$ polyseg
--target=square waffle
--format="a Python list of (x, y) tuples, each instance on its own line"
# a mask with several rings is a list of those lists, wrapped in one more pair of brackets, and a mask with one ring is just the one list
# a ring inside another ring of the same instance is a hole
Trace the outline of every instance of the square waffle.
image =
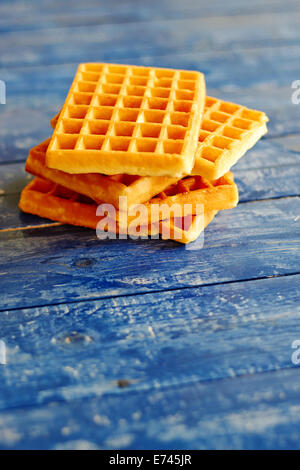
[(102, 202), (111, 203), (118, 209), (120, 196), (126, 196), (127, 200), (128, 206), (135, 204), (142, 203), (148, 200), (165, 189), (171, 184), (178, 180), (178, 178), (166, 177), (142, 177), (138, 176), (121, 174), (117, 175), (103, 175), (94, 173), (79, 175), (66, 173), (62, 171), (48, 168), (45, 163), (46, 157), (46, 153), (50, 139), (48, 139), (30, 150), (25, 167), (28, 172), (46, 179), (89, 197), (98, 203)]
[[(37, 177), (26, 186), (22, 192), (19, 203), (19, 208), (25, 212), (29, 213), (60, 222), (80, 226), (96, 229), (98, 223), (101, 217), (96, 216), (97, 205), (91, 199), (46, 180)], [(210, 222), (214, 217), (217, 211), (204, 212), (204, 221), (202, 215), (194, 216), (189, 216), (188, 224), (182, 219), (174, 218), (157, 223), (155, 223), (150, 226), (146, 225), (141, 227), (140, 235), (145, 236), (149, 233), (153, 236), (159, 232), (166, 233), (164, 229), (169, 228), (169, 238), (183, 243), (187, 243), (196, 239), (201, 232)], [(116, 226), (117, 232), (119, 232), (118, 226)]]
[[(170, 207), (177, 203), (182, 209), (185, 204), (190, 205), (185, 207), (185, 211), (196, 215), (197, 204), (203, 205), (206, 211), (229, 209), (235, 207), (238, 202), (238, 190), (233, 178), (233, 174), (229, 172), (217, 180), (210, 181), (200, 176), (190, 176), (179, 180), (167, 177), (136, 177), (129, 175), (118, 175), (112, 176), (96, 174), (73, 175), (57, 170), (50, 169), (45, 166), (45, 154), (47, 147), (47, 140), (30, 151), (26, 164), (26, 170), (35, 175), (46, 179), (89, 197), (99, 203), (103, 202), (112, 204), (119, 210), (119, 196), (127, 196), (127, 209), (134, 210), (138, 203), (144, 202), (147, 212), (141, 216), (142, 223), (147, 223), (155, 218), (162, 219), (166, 206)], [(125, 226), (135, 218), (135, 214), (130, 217), (130, 210), (128, 215), (116, 213), (117, 218), (121, 225)], [(154, 214), (152, 205), (159, 205), (158, 210)]]
[[(162, 234), (162, 238), (165, 240), (164, 233), (168, 234), (167, 236), (171, 239), (186, 244), (196, 240), (200, 234), (214, 218), (218, 211), (204, 211), (204, 218), (200, 215), (194, 215), (186, 216), (183, 220), (175, 217), (167, 221), (160, 222), (160, 233)], [(166, 232), (164, 232), (164, 227), (166, 228)]]
[(60, 115), (47, 151), (46, 166), (70, 173), (101, 173), (111, 175), (120, 173), (145, 176), (168, 176), (179, 177), (185, 174), (190, 174), (194, 164), (195, 154), (205, 99), (205, 83), (203, 73), (190, 71), (98, 63), (80, 64)]
[(147, 203), (144, 205), (159, 204), (166, 204), (170, 207), (174, 204), (191, 204), (193, 207), (197, 204), (202, 204), (207, 211), (230, 209), (236, 206), (238, 202), (238, 189), (234, 181), (233, 173), (227, 172), (224, 176), (212, 181), (206, 179), (201, 176), (188, 176), (171, 185), (154, 197)]
[(19, 208), (25, 212), (47, 218), (59, 222), (80, 226), (84, 226), (90, 228), (95, 228), (99, 218), (96, 217), (96, 203), (89, 198), (45, 179), (36, 177), (25, 187), (21, 193), (19, 204)]
[(247, 108), (237, 104), (220, 100), (212, 97), (206, 97), (205, 104), (205, 108), (199, 136), (199, 141), (192, 175), (201, 175), (209, 179), (216, 179), (225, 174), (267, 131), (266, 122), (269, 120), (265, 113)]
[[(206, 97), (203, 119), (200, 127), (199, 140), (192, 174), (203, 176), (208, 179), (214, 180), (225, 174), (267, 131), (267, 126), (268, 118), (265, 113), (255, 110), (247, 108), (238, 104), (224, 101), (211, 97)], [(52, 128), (55, 128), (59, 115), (58, 113), (51, 121)]]
[[(205, 213), (234, 208), (238, 202), (238, 189), (234, 181), (233, 173), (229, 172), (215, 181), (210, 181), (200, 176), (192, 176), (186, 177), (173, 184), (144, 204), (145, 211), (142, 206), (139, 216), (140, 223), (144, 224), (170, 218), (170, 214), (176, 217), (176, 210), (185, 215), (196, 215), (203, 206)], [(120, 226), (125, 228), (136, 216), (136, 210), (134, 206), (132, 211), (129, 211), (126, 218), (123, 211), (116, 211), (116, 217)]]

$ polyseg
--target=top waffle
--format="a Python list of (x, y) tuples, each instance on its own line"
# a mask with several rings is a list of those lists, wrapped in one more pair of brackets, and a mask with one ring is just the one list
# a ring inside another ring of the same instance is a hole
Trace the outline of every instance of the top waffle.
[(146, 176), (170, 176), (179, 177), (185, 174), (190, 174), (193, 168), (205, 98), (205, 84), (203, 75), (199, 72), (121, 65), (91, 63), (80, 65), (77, 72), (61, 113), (47, 152), (47, 166), (70, 173), (89, 173), (118, 174), (122, 173)]
[[(226, 173), (245, 153), (249, 149), (267, 132), (267, 126), (268, 118), (265, 113), (234, 103), (207, 96), (205, 100), (205, 107), (199, 135), (194, 167), (192, 171), (192, 175), (200, 175), (208, 179), (213, 180), (217, 179)], [(51, 119), (51, 124), (54, 129), (56, 125), (60, 114)]]

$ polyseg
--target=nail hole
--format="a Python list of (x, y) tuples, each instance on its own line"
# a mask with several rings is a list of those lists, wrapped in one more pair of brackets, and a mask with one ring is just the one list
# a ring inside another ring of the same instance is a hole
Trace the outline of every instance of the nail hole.
[(126, 388), (126, 387), (130, 386), (131, 382), (128, 380), (124, 379), (120, 379), (117, 381), (118, 387), (122, 388)]

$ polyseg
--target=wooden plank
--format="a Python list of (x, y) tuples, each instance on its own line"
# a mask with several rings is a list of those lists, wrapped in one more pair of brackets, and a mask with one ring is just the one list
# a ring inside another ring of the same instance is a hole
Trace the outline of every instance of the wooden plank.
[[(0, 233), (7, 232), (7, 231), (25, 229), (29, 229), (33, 227), (38, 227), (42, 228), (46, 225), (45, 229), (49, 226), (53, 226), (53, 222), (48, 219), (43, 218), (29, 214), (21, 212), (18, 208), (19, 197), (19, 193), (9, 194), (7, 197), (0, 197), (0, 208), (1, 212), (0, 219)], [(60, 224), (54, 224), (57, 225), (62, 225)]]
[[(265, 163), (265, 168), (260, 160), (261, 168), (249, 169), (240, 169), (238, 164), (234, 172), (236, 181), (238, 185), (240, 203), (243, 202), (273, 198), (284, 197), (298, 196), (300, 192), (299, 182), (300, 178), (300, 164), (269, 166)], [(4, 165), (0, 168), (4, 171), (0, 177), (0, 210), (0, 230), (11, 229), (44, 224), (46, 220), (26, 214), (20, 213), (17, 207), (19, 198), (19, 193), (31, 179), (31, 175), (25, 173), (23, 162), (11, 165)], [(248, 156), (250, 161), (251, 155)]]
[[(32, 7), (32, 12), (38, 11), (41, 15), (46, 12), (56, 11), (58, 14), (60, 9), (69, 7), (68, 0), (44, 0), (43, 5), (43, 9), (39, 8), (41, 3), (37, 0), (31, 0), (28, 6), (24, 0), (2, 0), (1, 5), (6, 8), (13, 4), (17, 12), (23, 8), (23, 12)], [(139, 5), (144, 7), (142, 0), (114, 0), (114, 4), (115, 8), (123, 5), (127, 8), (131, 7), (135, 5), (138, 9)], [(97, 0), (86, 0), (85, 4), (88, 10), (90, 8), (94, 9), (97, 8), (106, 10), (108, 6), (104, 3), (101, 3)], [(264, 4), (271, 8), (275, 8), (281, 4), (280, 0), (265, 0)], [(199, 4), (198, 0), (187, 0), (186, 2), (187, 8), (197, 8)], [(162, 2), (159, 0), (153, 0), (153, 6), (159, 6), (162, 8), (170, 8), (167, 2)], [(83, 10), (82, 3), (78, 0), (74, 0), (73, 5), (74, 11)], [(230, 6), (242, 7), (242, 3), (238, 0), (228, 0), (226, 3)], [(183, 8), (180, 0), (172, 0), (171, 7)], [(220, 13), (224, 13), (221, 7), (226, 8), (223, 4), (218, 2), (218, 5)], [(258, 8), (260, 4), (259, 0), (253, 0), (252, 4)], [(290, 7), (294, 4), (293, 0), (287, 0), (286, 5)], [(203, 8), (207, 7), (203, 4)], [(110, 8), (110, 12), (114, 9)]]
[(31, 180), (32, 176), (25, 172), (24, 162), (20, 163), (16, 163), (6, 164), (1, 165), (0, 182), (0, 196), (8, 195), (19, 194), (26, 184)]
[(240, 202), (250, 201), (290, 196), (296, 196), (300, 194), (300, 188), (299, 184), (300, 178), (300, 166), (288, 166), (283, 165), (278, 167), (274, 167), (255, 170), (250, 170), (236, 171), (235, 173), (240, 195)]
[(85, 2), (84, 9), (81, 2), (72, 2), (72, 12), (70, 16), (69, 3), (64, 1), (59, 3), (43, 1), (43, 9), (39, 8), (39, 3), (34, 1), (26, 4), (22, 2), (13, 2), (14, 8), (11, 8), (11, 2), (2, 1), (0, 7), (0, 32), (32, 30), (57, 27), (85, 26), (90, 25), (145, 21), (154, 23), (159, 20), (166, 19), (184, 19), (197, 16), (206, 17), (246, 15), (257, 15), (268, 12), (277, 13), (299, 11), (299, 3), (295, 0), (285, 1), (284, 5), (276, 0), (263, 3), (257, 0), (250, 3), (245, 2), (229, 1), (222, 3), (211, 2), (205, 4), (189, 0), (183, 3), (175, 0), (168, 2), (152, 1), (150, 6), (144, 2), (120, 1), (114, 0), (114, 9), (107, 2)]
[[(266, 111), (270, 118), (268, 138), (284, 134), (300, 133), (299, 114), (299, 107), (291, 102), (292, 89), (287, 82), (288, 76), (291, 84), (297, 75), (298, 59), (293, 62), (295, 66), (288, 70), (293, 52), (284, 48), (278, 58), (282, 65), (279, 72), (275, 72), (275, 59), (274, 52), (264, 54), (253, 51), (252, 55), (245, 56), (243, 65), (233, 55), (211, 54), (194, 54), (183, 56), (144, 58), (141, 62), (185, 68), (200, 68), (206, 72), (207, 78), (208, 93), (229, 100), (237, 102)], [(27, 69), (22, 68), (5, 72), (1, 76), (7, 83), (7, 104), (1, 107), (0, 122), (1, 133), (0, 152), (0, 162), (25, 160), (28, 149), (48, 136), (51, 132), (49, 121), (62, 105), (76, 67), (75, 63), (67, 66), (32, 68)], [(265, 62), (274, 65), (265, 68)], [(296, 56), (300, 58), (300, 47)], [(252, 66), (248, 64), (253, 60)], [(242, 76), (240, 70), (244, 70)], [(262, 76), (261, 70), (265, 71)], [(220, 67), (222, 63), (222, 74)]]
[[(133, 240), (111, 240), (99, 241), (94, 231), (65, 226), (48, 229), (46, 233), (40, 229), (9, 233), (2, 233), (0, 270), (2, 290), (5, 294), (1, 298), (1, 309), (40, 305), (54, 304), (82, 299), (100, 298), (178, 288), (272, 276), (285, 275), (299, 272), (299, 197), (240, 204), (235, 210), (221, 212), (205, 232), (205, 246), (201, 251), (179, 245), (175, 242), (158, 240), (137, 241)], [(22, 296), (16, 297), (16, 291), (22, 292)], [(164, 256), (158, 254), (163, 250)]]
[[(62, 63), (40, 62), (23, 66), (20, 61), (14, 62), (13, 67), (1, 69), (1, 78), (7, 81), (9, 96), (30, 95), (24, 96), (25, 102), (37, 93), (46, 93), (50, 95), (56, 92), (66, 93), (70, 85), (79, 62), (91, 60), (126, 63), (130, 62), (139, 65), (155, 65), (163, 67), (190, 69), (196, 69), (205, 73), (208, 87), (225, 89), (231, 87), (235, 89), (249, 87), (253, 85), (259, 85), (264, 87), (278, 85), (284, 86), (289, 85), (292, 94), (291, 83), (297, 76), (297, 66), (300, 56), (300, 45), (289, 46), (279, 45), (273, 48), (267, 47), (252, 47), (245, 51), (239, 43), (230, 49), (208, 50), (207, 48), (193, 49), (183, 52), (178, 49), (172, 53), (168, 50), (164, 50), (163, 46), (156, 50), (150, 51), (143, 49), (137, 54), (133, 54), (131, 49), (127, 50), (128, 54), (125, 58), (115, 50), (110, 51), (109, 58), (99, 54), (105, 54), (106, 50), (102, 50), (97, 54), (88, 46), (87, 54), (79, 49), (73, 51), (75, 57), (65, 57), (66, 63)], [(281, 68), (276, 67), (280, 60)], [(61, 57), (61, 52), (57, 58)]]
[[(0, 144), (0, 161), (5, 163), (10, 162), (10, 163), (20, 161), (24, 162), (27, 158), (29, 149), (38, 143), (48, 138), (51, 134), (50, 120), (58, 111), (59, 106), (55, 106), (55, 100), (51, 101), (48, 96), (46, 100), (41, 95), (40, 98), (31, 99), (31, 105), (28, 103), (21, 104), (23, 98), (16, 99), (15, 103), (11, 103), (4, 106), (0, 118), (1, 137)], [(57, 103), (61, 102), (57, 97)]]
[[(299, 448), (299, 373), (291, 361), (292, 341), (297, 338), (299, 313), (299, 197), (283, 198), (299, 194), (299, 107), (291, 103), (291, 82), (298, 78), (300, 53), (299, 42), (299, 4), (290, 0), (284, 4), (276, 0), (239, 4), (237, 0), (200, 5), (196, 0), (165, 2), (155, 0), (149, 5), (131, 0), (115, 0), (114, 6), (92, 0), (72, 2), (72, 14), (66, 0), (40, 3), (35, 0), (30, 4), (13, 0), (0, 4), (0, 55), (3, 68), (0, 77), (7, 82), (8, 104), (0, 109), (0, 158), (1, 162), (25, 160), (28, 149), (46, 137), (50, 131), (48, 121), (63, 101), (77, 63), (83, 60), (102, 60), (201, 69), (206, 73), (209, 93), (265, 110), (271, 116), (270, 133), (235, 167), (243, 201), (270, 198), (282, 198), (267, 201), (242, 203), (236, 210), (220, 213), (206, 232), (204, 249), (194, 251), (171, 242), (98, 241), (93, 231), (69, 227), (38, 228), (1, 234), (0, 284), (2, 305), (0, 338), (6, 341), (8, 364), (0, 369), (0, 448), (277, 448)], [(6, 195), (0, 198), (0, 218), (3, 227), (34, 224), (41, 225), (42, 220), (16, 212), (18, 191), (27, 180), (21, 164), (1, 165), (0, 187)], [(118, 385), (119, 379), (125, 379), (123, 388)]]
[(237, 164), (233, 167), (233, 171), (235, 172), (268, 168), (270, 169), (274, 167), (284, 167), (288, 170), (289, 166), (297, 166), (300, 162), (300, 155), (298, 149), (300, 149), (300, 134), (290, 135), (277, 138), (265, 138), (261, 140), (239, 160)]
[(299, 449), (299, 401), (300, 385), (298, 369), (276, 371), (263, 374), (251, 374), (236, 378), (175, 386), (171, 382), (169, 387), (143, 390), (133, 393), (130, 387), (122, 389), (116, 394), (101, 395), (99, 386), (99, 396), (93, 399), (74, 400), (67, 403), (53, 402), (46, 406), (7, 411), (0, 413), (0, 445), (1, 449), (147, 449)]
[(117, 56), (123, 60), (141, 55), (169, 54), (173, 52), (210, 51), (214, 50), (225, 51), (244, 48), (282, 45), (291, 46), (299, 43), (299, 26), (300, 12), (296, 11), (291, 16), (289, 12), (277, 13), (268, 12), (258, 15), (247, 15), (243, 16), (206, 18), (201, 16), (183, 20), (160, 20), (155, 22), (155, 26), (150, 22), (129, 23), (110, 25), (92, 25), (69, 28), (65, 27), (25, 31), (2, 33), (0, 47), (1, 66), (10, 67), (16, 65), (65, 64), (69, 62), (92, 61), (106, 60), (110, 61)]
[[(8, 97), (20, 98), (20, 95), (24, 95), (24, 102), (30, 102), (31, 97), (36, 100), (36, 95), (56, 96), (55, 94), (66, 94), (70, 85), (79, 62), (88, 60), (126, 63), (127, 62), (148, 66), (153, 65), (165, 67), (188, 69), (196, 69), (205, 73), (208, 88), (212, 89), (216, 88), (231, 91), (248, 88), (255, 86), (262, 88), (285, 86), (289, 85), (289, 102), (293, 91), (291, 85), (297, 75), (297, 65), (300, 58), (300, 45), (271, 48), (255, 48), (244, 51), (238, 44), (234, 49), (223, 51), (208, 51), (204, 49), (182, 53), (177, 51), (173, 55), (161, 48), (150, 53), (143, 49), (137, 56), (131, 54), (125, 58), (113, 50), (107, 58), (97, 55), (89, 49), (90, 57), (84, 53), (72, 58), (68, 58), (69, 63), (63, 64), (41, 64), (23, 67), (20, 62), (13, 68), (8, 68), (1, 70), (1, 78), (7, 82), (7, 89)], [(277, 60), (281, 62), (281, 68), (277, 67)]]
[(253, 281), (241, 282), (125, 297), (18, 310), (1, 313), (1, 337), (7, 345), (7, 367), (0, 367), (0, 409), (34, 406), (58, 401), (66, 401), (121, 393), (117, 380), (126, 380), (133, 393), (208, 381), (291, 368), (292, 343), (297, 337), (297, 328), (300, 312), (299, 275)]

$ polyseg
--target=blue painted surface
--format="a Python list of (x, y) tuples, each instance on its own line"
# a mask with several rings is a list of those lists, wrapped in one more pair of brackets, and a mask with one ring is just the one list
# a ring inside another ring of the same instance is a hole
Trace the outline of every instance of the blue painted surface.
[[(292, 362), (292, 341), (299, 339), (300, 295), (300, 105), (291, 104), (291, 82), (299, 79), (300, 39), (299, 29), (300, 7), (298, 1), (238, 1), (154, 0), (150, 2), (128, 0), (72, 2), (72, 14), (69, 2), (6, 0), (0, 4), (0, 78), (7, 82), (7, 105), (0, 105), (0, 336), (6, 343), (7, 365), (0, 365), (0, 448), (126, 448), (229, 448), (300, 448), (299, 403), (299, 366)], [(202, 250), (188, 250), (172, 241), (120, 241), (98, 242), (93, 231), (66, 226), (39, 227), (49, 221), (20, 213), (16, 207), (20, 191), (28, 180), (23, 168), (29, 147), (50, 135), (49, 121), (62, 104), (78, 62), (86, 60), (120, 62), (196, 69), (206, 72), (208, 94), (265, 110), (270, 117), (269, 132), (234, 168), (240, 192), (240, 204), (236, 209), (220, 213), (205, 232), (205, 244)], [(126, 387), (119, 387), (120, 380), (126, 380)]]

